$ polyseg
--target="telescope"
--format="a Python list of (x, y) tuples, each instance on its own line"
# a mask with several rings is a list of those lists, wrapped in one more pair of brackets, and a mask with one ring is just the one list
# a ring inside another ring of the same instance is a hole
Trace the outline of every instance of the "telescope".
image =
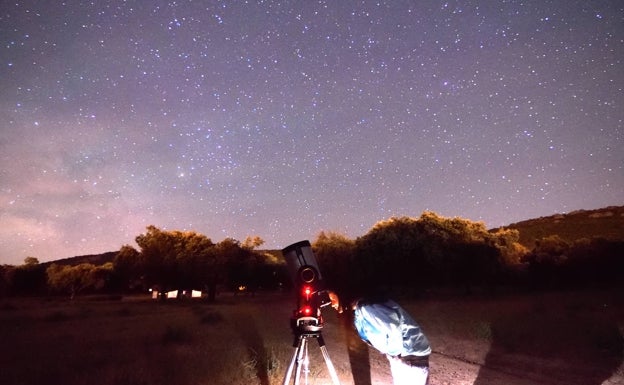
[(283, 385), (290, 384), (291, 376), (295, 371), (294, 385), (300, 385), (302, 372), (304, 376), (304, 383), (308, 384), (309, 363), (308, 340), (313, 337), (318, 343), (333, 383), (339, 385), (339, 380), (335, 369), (327, 351), (322, 334), (323, 322), (321, 308), (331, 303), (329, 293), (324, 286), (321, 273), (309, 241), (305, 240), (293, 244), (283, 249), (282, 253), (287, 263), (289, 272), (297, 293), (297, 304), (289, 323), (294, 335), (293, 346), (295, 350), (283, 381)]
[(297, 306), (293, 313), (291, 321), (291, 326), (294, 331), (317, 331), (321, 329), (323, 325), (322, 315), (320, 309), (330, 304), (329, 292), (325, 289), (319, 267), (311, 247), (310, 242), (306, 240), (291, 245), (282, 250), (289, 272), (297, 293)]

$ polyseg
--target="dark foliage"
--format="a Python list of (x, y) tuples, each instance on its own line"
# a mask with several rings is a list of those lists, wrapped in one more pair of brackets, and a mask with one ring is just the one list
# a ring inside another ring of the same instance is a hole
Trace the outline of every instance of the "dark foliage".
[(451, 219), (442, 218), (432, 213), (425, 213), (419, 218), (401, 217), (379, 222), (365, 235), (353, 241), (334, 233), (321, 233), (313, 246), (328, 285), (347, 298), (390, 291), (403, 294), (414, 294), (435, 286), (455, 286), (470, 291), (473, 285), (494, 282), (504, 269), (506, 261), (511, 260), (509, 244), (514, 240), (509, 232), (488, 233), (483, 225), (457, 218)]
[[(313, 245), (326, 286), (348, 298), (358, 295), (388, 291), (400, 294), (414, 295), (435, 288), (453, 288), (469, 293), (476, 289), (491, 291), (503, 286), (549, 288), (620, 284), (624, 275), (624, 207), (609, 207), (601, 210), (581, 211), (516, 223), (506, 228), (487, 230), (484, 224), (459, 218), (443, 218), (431, 212), (424, 212), (419, 218), (397, 217), (379, 222), (361, 237), (350, 239), (338, 233), (320, 232)], [(110, 293), (144, 292), (152, 286), (160, 290), (183, 289), (206, 290), (213, 301), (219, 287), (234, 291), (244, 286), (246, 293), (254, 293), (258, 290), (290, 289), (291, 284), (281, 252), (275, 250), (259, 251), (253, 249), (264, 242), (258, 237), (250, 238), (241, 243), (229, 238), (215, 244), (205, 236), (194, 232), (164, 231), (150, 225), (145, 233), (136, 238), (139, 250), (127, 245), (116, 252), (70, 258), (53, 262), (58, 266), (94, 265), (102, 274), (84, 293)], [(52, 263), (39, 264), (37, 259), (29, 257), (22, 266), (0, 266), (0, 296), (49, 294), (47, 269)], [(98, 269), (111, 261), (113, 270)]]
[(571, 243), (565, 241), (557, 236), (550, 236), (537, 241), (536, 247), (524, 258), (529, 267), (527, 278), (532, 286), (540, 288), (574, 287), (621, 284), (624, 276), (624, 241), (610, 240), (601, 238), (587, 239), (581, 239)]

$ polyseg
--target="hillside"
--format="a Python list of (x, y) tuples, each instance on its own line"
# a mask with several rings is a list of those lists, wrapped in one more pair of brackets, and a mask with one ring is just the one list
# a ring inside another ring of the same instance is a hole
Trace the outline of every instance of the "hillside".
[(571, 212), (567, 214), (557, 214), (550, 216), (527, 220), (511, 224), (504, 227), (518, 230), (520, 234), (520, 243), (529, 248), (533, 248), (536, 240), (552, 235), (557, 235), (564, 240), (570, 242), (583, 238), (603, 238), (611, 240), (624, 240), (624, 206), (611, 206), (609, 207), (593, 210), (580, 210)]
[(54, 263), (61, 265), (72, 265), (72, 266), (84, 263), (89, 263), (95, 265), (102, 265), (109, 262), (113, 262), (114, 259), (118, 252), (119, 251), (113, 251), (100, 254), (77, 256), (58, 260), (47, 262), (42, 265)]

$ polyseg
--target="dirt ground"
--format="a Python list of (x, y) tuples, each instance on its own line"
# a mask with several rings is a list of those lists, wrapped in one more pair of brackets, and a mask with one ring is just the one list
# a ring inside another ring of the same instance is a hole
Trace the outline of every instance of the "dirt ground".
[[(477, 346), (473, 343), (464, 349), (456, 349), (457, 356), (446, 354), (435, 349), (430, 358), (430, 374), (429, 385), (568, 385), (624, 385), (624, 362), (617, 367), (609, 378), (599, 382), (591, 375), (584, 377), (580, 375), (571, 380), (567, 378), (554, 378), (551, 372), (538, 369), (542, 367), (555, 367), (559, 366), (559, 370), (567, 370), (568, 364), (554, 359), (550, 362), (541, 362), (537, 366), (530, 358), (518, 359), (513, 367), (497, 368), (488, 367), (482, 360), (472, 361), (465, 358), (477, 356), (487, 357), (488, 351), (487, 343)], [(339, 374), (342, 385), (391, 385), (392, 381), (386, 357), (364, 344), (352, 335), (346, 338), (354, 340), (338, 346), (327, 337), (326, 347)], [(314, 343), (310, 345), (311, 357), (311, 366), (314, 379), (310, 384), (329, 384), (330, 379), (326, 373), (326, 368), (322, 356), (311, 353), (316, 347)], [(436, 344), (434, 338), (431, 344)]]
[[(183, 301), (160, 303), (145, 297), (112, 301), (40, 299), (17, 299), (0, 303), (0, 385), (56, 384), (73, 385), (89, 383), (105, 385), (131, 384), (142, 385), (281, 385), (294, 351), (289, 323), (294, 303), (291, 294), (266, 293), (248, 297), (220, 297), (216, 304)], [(624, 385), (624, 291), (538, 293), (498, 296), (432, 296), (398, 302), (416, 319), (426, 333), (433, 350), (430, 360), (430, 385)], [(322, 332), (327, 349), (342, 385), (392, 385), (387, 358), (361, 341), (348, 317), (326, 308), (322, 311), (326, 322)], [(326, 385), (332, 383), (317, 342), (309, 341), (310, 358), (309, 385)]]
[[(536, 374), (524, 376), (521, 374), (507, 372), (503, 370), (489, 368), (476, 363), (469, 363), (456, 358), (445, 356), (438, 353), (434, 353), (431, 358), (431, 372), (430, 385), (463, 385), (490, 384), (525, 385), (548, 384), (557, 385), (569, 384), (569, 382), (561, 382), (550, 377), (548, 373)], [(618, 368), (616, 373), (610, 378), (601, 383), (601, 385), (624, 385), (624, 365)], [(587, 384), (583, 378), (577, 378), (577, 384)]]
[[(433, 350), (430, 360), (430, 385), (624, 385), (624, 326), (620, 300), (611, 296), (586, 299), (572, 296), (572, 300), (565, 298), (555, 297), (511, 299), (489, 303), (481, 300), (456, 302), (422, 301), (407, 304), (406, 308), (417, 318), (421, 315), (421, 325), (429, 337)], [(392, 381), (386, 357), (361, 342), (351, 325), (343, 319), (328, 314), (324, 334), (328, 350), (343, 385), (390, 385)], [(312, 372), (318, 384), (330, 383), (322, 357), (318, 355), (310, 361), (318, 372)], [(458, 318), (456, 326), (447, 320)], [(445, 322), (439, 322), (441, 313), (445, 315)], [(310, 344), (310, 350), (315, 350), (315, 344)]]

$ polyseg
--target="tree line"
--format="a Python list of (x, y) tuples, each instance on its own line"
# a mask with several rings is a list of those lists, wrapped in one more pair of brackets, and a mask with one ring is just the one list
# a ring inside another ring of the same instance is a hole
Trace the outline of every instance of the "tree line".
[[(432, 212), (425, 212), (419, 218), (395, 217), (376, 223), (365, 235), (352, 239), (335, 232), (320, 232), (312, 243), (326, 285), (348, 297), (383, 290), (412, 295), (433, 288), (454, 288), (470, 294), (476, 288), (492, 291), (502, 286), (541, 288), (617, 283), (624, 274), (624, 241), (595, 238), (568, 242), (553, 234), (538, 240), (531, 250), (519, 243), (519, 231), (512, 229), (488, 230), (483, 223), (459, 218), (444, 218)], [(73, 297), (81, 293), (115, 293), (144, 292), (150, 288), (163, 292), (176, 289), (201, 290), (207, 293), (208, 300), (214, 300), (219, 290), (236, 291), (243, 287), (252, 292), (260, 288), (270, 290), (289, 288), (291, 284), (281, 255), (257, 250), (265, 242), (258, 236), (247, 237), (243, 242), (229, 238), (216, 243), (206, 236), (197, 232), (165, 231), (149, 225), (144, 233), (135, 238), (138, 249), (128, 245), (121, 246), (113, 261), (100, 265), (85, 263), (74, 265), (54, 263), (47, 265), (39, 264), (36, 258), (28, 257), (22, 266), (0, 266), (0, 295), (34, 295), (60, 293)]]
[(36, 258), (28, 257), (21, 266), (0, 265), (0, 296), (24, 295), (61, 294), (73, 298), (78, 294), (93, 293), (120, 294), (146, 292), (151, 289), (163, 294), (171, 290), (200, 290), (206, 292), (208, 300), (215, 300), (218, 290), (238, 291), (242, 290), (253, 292), (258, 288), (277, 289), (286, 278), (281, 275), (283, 271), (278, 259), (273, 255), (257, 250), (264, 242), (259, 236), (250, 236), (241, 242), (235, 239), (228, 238), (216, 243), (203, 234), (190, 231), (164, 231), (152, 225), (147, 227), (146, 232), (135, 238), (138, 249), (130, 245), (123, 245), (114, 257), (113, 261), (98, 265), (90, 263), (62, 263), (40, 264)]
[(492, 293), (502, 288), (514, 290), (536, 290), (621, 284), (624, 273), (624, 241), (598, 238), (582, 239), (568, 243), (555, 234), (537, 240), (531, 250), (519, 243), (520, 235), (518, 230), (506, 228), (487, 230), (484, 224), (460, 218), (444, 218), (432, 212), (425, 212), (419, 218), (405, 217), (395, 217), (377, 223), (364, 235), (353, 240), (337, 233), (321, 232), (313, 244), (326, 284), (341, 292), (347, 297), (386, 291), (396, 294), (416, 295), (430, 289), (449, 288), (469, 294), (478, 288), (486, 293)]

